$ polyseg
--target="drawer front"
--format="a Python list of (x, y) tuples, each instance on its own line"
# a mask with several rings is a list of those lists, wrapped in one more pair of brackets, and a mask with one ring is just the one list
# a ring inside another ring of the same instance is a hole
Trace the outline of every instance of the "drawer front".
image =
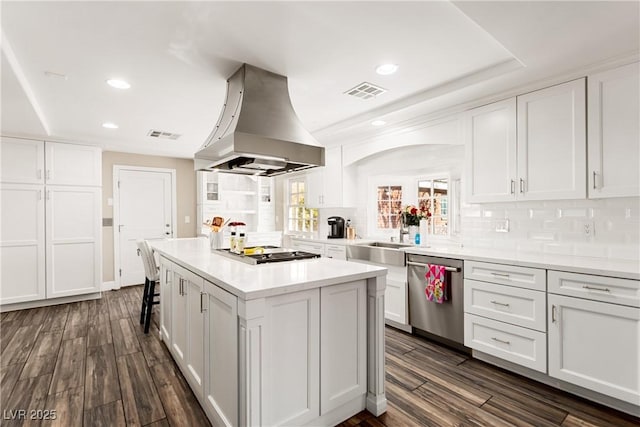
[(324, 255), (325, 249), (325, 245), (323, 244), (313, 243), (305, 241), (295, 240), (291, 240), (293, 248), (299, 250), (317, 254)]
[(544, 373), (547, 373), (546, 346), (546, 334), (544, 333), (465, 313), (464, 317), (465, 321), (464, 330), (465, 338), (464, 342), (465, 346)]
[(548, 274), (549, 288), (550, 293), (576, 297), (599, 301), (619, 304), (636, 307), (640, 307), (640, 281), (634, 280), (565, 272), (549, 270)]
[(546, 296), (544, 292), (488, 283), (465, 279), (464, 284), (464, 311), (470, 313), (519, 326), (534, 329), (546, 333)]
[(535, 290), (542, 291), (546, 291), (546, 271), (541, 269), (515, 266), (480, 262), (470, 261), (465, 261), (465, 278), (487, 282), (495, 283)]
[(329, 258), (339, 259), (342, 260), (346, 260), (346, 250), (345, 246), (335, 245), (327, 245), (329, 244), (325, 245), (325, 256)]

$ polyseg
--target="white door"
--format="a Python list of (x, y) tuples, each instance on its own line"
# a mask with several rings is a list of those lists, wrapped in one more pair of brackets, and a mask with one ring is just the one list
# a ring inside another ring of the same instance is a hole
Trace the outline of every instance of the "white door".
[(204, 391), (204, 329), (205, 325), (204, 315), (206, 300), (205, 296), (202, 291), (204, 284), (204, 279), (189, 272), (184, 285), (184, 291), (186, 292), (187, 308), (187, 340), (186, 365), (187, 371), (185, 376), (192, 385), (192, 389), (198, 398), (202, 398)]
[(36, 300), (45, 298), (45, 219), (43, 186), (26, 184), (2, 184), (0, 188), (0, 262), (1, 268), (0, 285), (0, 304), (5, 304)]
[(119, 280), (120, 286), (126, 286), (144, 283), (145, 278), (142, 260), (138, 254), (136, 243), (137, 239), (153, 240), (173, 237), (173, 213), (175, 209), (174, 170), (159, 170), (121, 167), (116, 166), (114, 176), (115, 184), (114, 199), (117, 199), (117, 214), (114, 223), (114, 231), (117, 235), (115, 240), (117, 244), (116, 251), (116, 281)]
[(494, 202), (514, 199), (516, 172), (516, 104), (515, 97), (471, 110), (465, 114), (465, 138), (467, 182), (467, 197), (469, 202)]
[(575, 384), (636, 405), (640, 405), (640, 312), (637, 308), (549, 294), (548, 299), (548, 325), (549, 376)]
[(517, 118), (518, 198), (524, 200), (581, 199), (586, 198), (586, 113), (585, 78), (522, 95), (517, 97)]
[(589, 152), (589, 198), (640, 196), (640, 174), (638, 166), (640, 155), (640, 63), (636, 63), (588, 76)]
[(7, 183), (44, 184), (44, 142), (42, 141), (2, 137), (0, 145), (0, 181)]
[(46, 279), (47, 298), (52, 298), (96, 292), (100, 291), (102, 275), (101, 266), (102, 262), (101, 223), (101, 189), (93, 187), (46, 186)]
[(171, 333), (170, 350), (173, 355), (176, 362), (184, 372), (186, 365), (187, 339), (188, 334), (187, 317), (187, 310), (186, 287), (185, 270), (178, 266), (174, 265), (171, 296)]

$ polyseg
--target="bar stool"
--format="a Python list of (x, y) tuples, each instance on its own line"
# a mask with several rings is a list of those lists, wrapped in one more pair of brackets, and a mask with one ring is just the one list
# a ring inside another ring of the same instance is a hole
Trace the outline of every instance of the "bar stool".
[(159, 304), (159, 302), (154, 299), (161, 294), (155, 292), (155, 286), (159, 281), (159, 273), (153, 253), (146, 240), (137, 240), (136, 242), (143, 262), (145, 273), (145, 284), (141, 308), (140, 324), (144, 324), (144, 332), (145, 334), (149, 332), (150, 323), (153, 305)]

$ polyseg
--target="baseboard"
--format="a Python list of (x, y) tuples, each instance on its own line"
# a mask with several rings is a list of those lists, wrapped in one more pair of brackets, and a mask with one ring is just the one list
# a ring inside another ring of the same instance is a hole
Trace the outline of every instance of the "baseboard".
[(91, 293), (58, 298), (24, 302), (11, 304), (7, 304), (0, 306), (0, 312), (4, 312), (27, 309), (63, 304), (87, 300), (100, 299), (102, 295), (99, 291), (96, 293)]
[(107, 291), (120, 289), (120, 286), (114, 281), (111, 281), (107, 282), (103, 282), (101, 288), (102, 292)]

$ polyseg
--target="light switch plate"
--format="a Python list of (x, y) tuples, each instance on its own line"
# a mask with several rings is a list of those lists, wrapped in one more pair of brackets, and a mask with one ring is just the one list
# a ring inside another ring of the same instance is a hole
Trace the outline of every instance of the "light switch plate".
[(185, 216), (184, 222), (186, 223), (184, 224), (189, 224), (190, 222), (190, 216)]

